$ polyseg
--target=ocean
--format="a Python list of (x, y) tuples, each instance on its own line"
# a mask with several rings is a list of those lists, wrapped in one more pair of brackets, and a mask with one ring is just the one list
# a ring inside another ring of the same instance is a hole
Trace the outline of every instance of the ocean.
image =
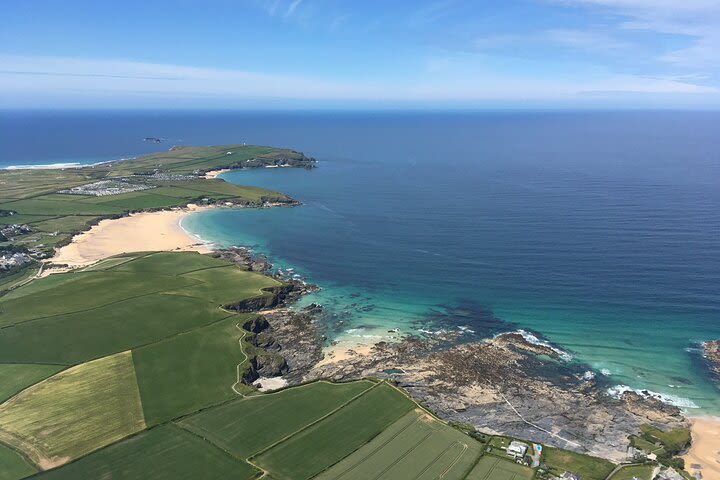
[[(407, 333), (430, 335), (453, 330), (469, 341), (513, 330), (549, 342), (611, 386), (654, 391), (693, 415), (720, 414), (720, 391), (701, 356), (700, 342), (720, 337), (720, 112), (658, 112), (214, 112), (0, 112), (0, 166), (63, 163), (89, 163), (138, 155), (178, 144), (200, 145), (242, 142), (290, 147), (320, 160), (314, 170), (270, 169), (231, 172), (222, 177), (227, 181), (279, 190), (303, 202), (301, 207), (260, 210), (214, 210), (189, 216), (182, 226), (220, 246), (245, 245), (267, 255), (278, 266), (323, 288), (302, 301), (322, 303), (327, 314), (323, 324), (330, 340), (379, 340)], [(143, 137), (162, 137), (164, 144), (143, 143)]]

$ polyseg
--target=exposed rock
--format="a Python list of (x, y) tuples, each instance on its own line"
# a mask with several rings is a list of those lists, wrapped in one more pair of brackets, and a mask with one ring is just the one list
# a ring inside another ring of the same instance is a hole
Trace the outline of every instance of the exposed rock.
[(260, 354), (255, 357), (257, 373), (261, 376), (266, 377), (274, 377), (286, 374), (289, 368), (286, 360), (282, 355), (269, 353), (267, 354)]
[(280, 309), (264, 315), (270, 325), (269, 329), (263, 332), (266, 336), (266, 342), (271, 338), (270, 349), (277, 348), (287, 362), (288, 369), (283, 376), (291, 383), (298, 383), (323, 356), (322, 351), (322, 338), (314, 318), (306, 313), (287, 309)]
[(704, 356), (708, 361), (711, 372), (719, 377), (720, 377), (720, 340), (715, 340), (713, 341), (708, 341), (703, 343)]
[(243, 325), (243, 329), (249, 332), (257, 334), (269, 328), (269, 324), (265, 318), (261, 316), (257, 316), (252, 319), (247, 321)]
[[(618, 460), (625, 459), (629, 435), (637, 432), (641, 423), (650, 423), (666, 429), (686, 425), (686, 421), (677, 408), (637, 395), (623, 395), (619, 400), (609, 397), (602, 386), (582, 376), (584, 368), (546, 357), (550, 352), (526, 341), (521, 335), (502, 335), (486, 341), (453, 345), (440, 339), (423, 339), (409, 337), (398, 343), (378, 343), (369, 355), (360, 355), (336, 362), (324, 363), (316, 367), (307, 375), (306, 379), (325, 377), (338, 380), (369, 376), (393, 379), (415, 398), (445, 419), (471, 424), (481, 431), (500, 433)], [(395, 369), (406, 372), (402, 374), (385, 374), (386, 369)]]
[(244, 270), (263, 273), (268, 271), (272, 268), (272, 264), (268, 260), (266, 256), (255, 254), (251, 249), (243, 247), (230, 247), (230, 248), (219, 250), (216, 253), (219, 257), (234, 263)]
[(539, 355), (546, 355), (552, 358), (560, 358), (558, 351), (546, 345), (539, 344), (530, 342), (518, 332), (510, 332), (508, 333), (504, 333), (495, 337), (496, 343), (502, 345), (504, 344), (509, 345), (513, 348), (522, 350)]

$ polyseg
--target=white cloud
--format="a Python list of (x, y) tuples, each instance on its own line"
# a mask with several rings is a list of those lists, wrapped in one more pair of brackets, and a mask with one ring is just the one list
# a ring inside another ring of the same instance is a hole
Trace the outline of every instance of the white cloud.
[(0, 98), (3, 106), (8, 106), (13, 98), (60, 99), (65, 103), (95, 101), (113, 102), (128, 105), (141, 99), (165, 100), (172, 105), (176, 100), (219, 101), (232, 105), (246, 99), (288, 99), (315, 102), (331, 101), (350, 102), (398, 101), (403, 102), (462, 102), (544, 100), (572, 100), (597, 92), (650, 94), (719, 94), (717, 89), (694, 84), (691, 79), (655, 78), (594, 72), (583, 77), (567, 78), (562, 75), (539, 77), (498, 72), (480, 65), (477, 58), (457, 58), (434, 62), (434, 69), (412, 76), (418, 80), (404, 82), (348, 81), (289, 75), (275, 75), (237, 70), (208, 68), (118, 60), (104, 60), (56, 57), (33, 57), (0, 55)]
[(634, 47), (631, 43), (620, 40), (610, 33), (596, 29), (547, 29), (547, 30), (517, 34), (501, 34), (481, 37), (475, 40), (474, 45), (478, 50), (485, 51), (499, 50), (499, 49), (546, 46), (561, 47), (574, 50), (589, 51), (601, 53), (621, 50), (626, 51)]
[(288, 7), (287, 12), (286, 10), (285, 16), (288, 17), (292, 16), (295, 11), (300, 4), (301, 4), (302, 0), (293, 0)]
[(574, 5), (588, 5), (605, 8), (617, 14), (627, 17), (627, 21), (621, 24), (622, 28), (634, 30), (644, 30), (662, 33), (686, 36), (690, 45), (661, 55), (657, 60), (685, 68), (704, 68), (720, 66), (720, 1), (716, 0), (570, 0), (562, 3)]

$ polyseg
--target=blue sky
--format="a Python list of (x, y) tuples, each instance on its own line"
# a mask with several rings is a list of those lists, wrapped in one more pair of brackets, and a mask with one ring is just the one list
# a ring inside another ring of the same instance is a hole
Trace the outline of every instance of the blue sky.
[(87, 1), (24, 0), (3, 2), (0, 20), (0, 108), (106, 108), (638, 108), (720, 108), (720, 0), (576, 0), (476, 1), (454, 0), (378, 1), (321, 0)]

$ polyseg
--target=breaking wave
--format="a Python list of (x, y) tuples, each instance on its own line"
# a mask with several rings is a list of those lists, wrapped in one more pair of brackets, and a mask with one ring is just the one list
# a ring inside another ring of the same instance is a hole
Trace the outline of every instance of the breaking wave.
[(644, 389), (634, 389), (626, 385), (620, 384), (607, 389), (607, 393), (614, 398), (618, 398), (626, 392), (633, 392), (643, 397), (654, 398), (663, 402), (664, 403), (681, 408), (688, 408), (695, 409), (700, 407), (690, 399), (673, 395), (655, 392)]
[[(504, 333), (513, 333), (521, 335), (527, 342), (536, 345), (545, 347), (550, 349), (557, 353), (560, 358), (565, 361), (571, 361), (573, 358), (572, 354), (554, 346), (550, 343), (537, 337), (537, 336), (528, 331), (521, 329), (513, 331)], [(503, 334), (499, 334), (494, 336), (496, 337)]]

